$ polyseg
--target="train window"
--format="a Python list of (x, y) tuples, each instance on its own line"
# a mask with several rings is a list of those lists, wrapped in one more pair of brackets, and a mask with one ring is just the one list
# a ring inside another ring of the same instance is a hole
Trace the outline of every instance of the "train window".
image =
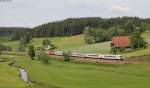
[(74, 54), (77, 55), (84, 55), (82, 54)]
[(97, 55), (87, 55), (90, 56), (99, 56)]

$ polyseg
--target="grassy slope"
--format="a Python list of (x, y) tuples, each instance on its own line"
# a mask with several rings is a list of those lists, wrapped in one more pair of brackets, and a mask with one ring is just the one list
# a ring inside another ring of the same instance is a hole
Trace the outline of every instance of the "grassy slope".
[(24, 82), (20, 80), (19, 75), (19, 73), (17, 69), (9, 66), (8, 67), (8, 63), (0, 62), (0, 88), (25, 88), (27, 86)]
[[(72, 51), (85, 52), (90, 53), (88, 52), (93, 53), (110, 53), (110, 42), (97, 43), (97, 44), (88, 45), (84, 43), (84, 37), (83, 35), (77, 35), (79, 36), (65, 37), (47, 38), (53, 41), (52, 42), (58, 47), (58, 50), (67, 51), (69, 50)], [(121, 54), (126, 57), (134, 56), (138, 56), (148, 54), (150, 54), (150, 47), (146, 48), (148, 49), (140, 49), (133, 52)], [(41, 44), (44, 39), (47, 39), (45, 38), (34, 38), (32, 43), (29, 44), (33, 44), (35, 47), (39, 47), (43, 45)], [(13, 41), (15, 42), (10, 42), (4, 43), (5, 45), (12, 46), (15, 51), (18, 46), (19, 46), (19, 42), (17, 41)], [(143, 39), (144, 37), (149, 44), (150, 44), (150, 33), (145, 33), (141, 35), (143, 36)]]
[[(59, 50), (72, 50), (72, 49), (80, 47), (86, 45), (84, 42), (84, 40), (83, 35), (76, 35), (78, 36), (65, 37), (61, 38), (63, 37), (49, 38), (52, 42), (53, 44), (57, 46)], [(35, 42), (31, 43), (36, 46), (42, 46), (41, 43), (42, 45), (42, 41), (46, 38), (39, 38), (32, 40)]]
[(95, 44), (82, 46), (74, 49), (71, 50), (73, 51), (81, 52), (92, 53), (110, 53), (110, 43), (112, 42), (102, 42), (104, 43), (99, 43)]
[[(150, 73), (149, 75), (150, 69), (150, 64), (130, 65), (94, 65), (86, 64), (68, 63), (60, 61), (52, 60), (51, 59), (51, 63), (48, 65), (43, 65), (41, 62), (37, 61), (32, 61), (27, 58), (29, 57), (8, 57), (15, 60), (16, 60), (18, 65), (21, 66), (25, 67), (27, 68), (30, 75), (30, 77), (32, 80), (44, 85), (57, 87), (64, 88), (100, 88), (98, 87), (105, 88), (150, 88), (150, 83), (149, 85), (150, 77)], [(42, 87), (45, 88), (50, 88), (48, 87)], [(43, 88), (41, 87), (36, 87), (39, 88)]]
[[(68, 50), (74, 48), (81, 47), (79, 46), (84, 46), (85, 44), (83, 39), (83, 35), (80, 35), (76, 36), (69, 37), (65, 37), (61, 38), (63, 37), (49, 38), (34, 38), (32, 42), (33, 43), (29, 43), (35, 46), (36, 47), (41, 47), (42, 45), (43, 40), (46, 39), (50, 39), (52, 42), (53, 43), (57, 46), (59, 50)], [(19, 47), (19, 42), (18, 41), (14, 41), (12, 42), (2, 43), (9, 46), (12, 46), (13, 50), (14, 50), (18, 49), (16, 48)]]
[[(36, 47), (41, 47), (42, 45), (42, 41), (45, 39), (50, 39), (54, 45), (56, 45), (58, 48), (58, 50), (66, 51), (70, 50), (71, 51), (88, 52), (90, 52), (95, 53), (93, 52), (100, 53), (109, 53), (110, 51), (110, 42), (99, 43), (97, 44), (89, 45), (85, 44), (84, 40), (84, 36), (82, 35), (76, 35), (78, 36), (64, 37), (48, 38), (34, 38), (32, 43), (29, 43), (35, 46)], [(19, 42), (17, 41), (12, 41), (14, 42), (10, 42), (4, 43), (5, 45), (12, 46), (13, 50), (16, 50), (19, 45)]]

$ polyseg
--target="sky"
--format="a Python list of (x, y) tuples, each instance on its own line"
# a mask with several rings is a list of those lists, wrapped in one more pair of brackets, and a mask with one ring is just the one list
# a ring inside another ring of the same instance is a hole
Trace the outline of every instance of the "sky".
[(89, 17), (100, 17), (107, 18), (114, 17), (131, 16), (135, 16), (143, 18), (150, 18), (150, 0), (0, 0), (0, 26), (3, 27), (34, 27), (41, 24), (54, 21), (57, 21), (69, 18)]

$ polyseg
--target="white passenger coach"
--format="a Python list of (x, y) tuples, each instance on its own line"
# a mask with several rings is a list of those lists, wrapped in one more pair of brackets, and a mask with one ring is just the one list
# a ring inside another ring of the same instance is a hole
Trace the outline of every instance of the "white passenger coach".
[[(80, 53), (76, 53), (75, 52), (71, 53), (71, 55), (72, 57), (85, 58), (97, 59), (101, 59), (114, 60), (123, 60), (122, 56), (121, 55), (117, 55), (105, 54), (92, 54)], [(63, 52), (61, 51), (49, 51), (48, 54), (50, 55), (63, 56)]]

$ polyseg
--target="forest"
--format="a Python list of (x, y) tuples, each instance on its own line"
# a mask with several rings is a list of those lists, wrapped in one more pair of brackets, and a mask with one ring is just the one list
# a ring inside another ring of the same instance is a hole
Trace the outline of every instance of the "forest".
[(31, 32), (31, 28), (17, 27), (0, 27), (0, 35), (1, 39), (3, 37), (9, 37), (9, 40), (15, 41), (13, 40), (19, 40), (20, 38), (21, 37), (27, 33), (27, 32)]
[[(57, 21), (44, 24), (37, 26), (33, 28), (29, 28), (9, 27), (0, 27), (0, 36), (7, 36), (12, 37), (12, 40), (17, 40), (19, 37), (28, 32), (31, 32), (33, 37), (55, 37), (70, 36), (74, 35), (83, 34), (84, 31), (86, 27), (98, 29), (105, 31), (107, 31), (113, 29), (112, 31), (119, 31), (124, 33), (122, 34), (129, 34), (135, 31), (139, 31), (141, 32), (145, 31), (149, 31), (150, 27), (150, 20), (149, 18), (145, 19), (137, 17), (126, 17), (108, 18), (92, 17), (88, 17), (86, 18), (71, 18), (61, 21)], [(115, 35), (117, 34), (112, 34)]]

